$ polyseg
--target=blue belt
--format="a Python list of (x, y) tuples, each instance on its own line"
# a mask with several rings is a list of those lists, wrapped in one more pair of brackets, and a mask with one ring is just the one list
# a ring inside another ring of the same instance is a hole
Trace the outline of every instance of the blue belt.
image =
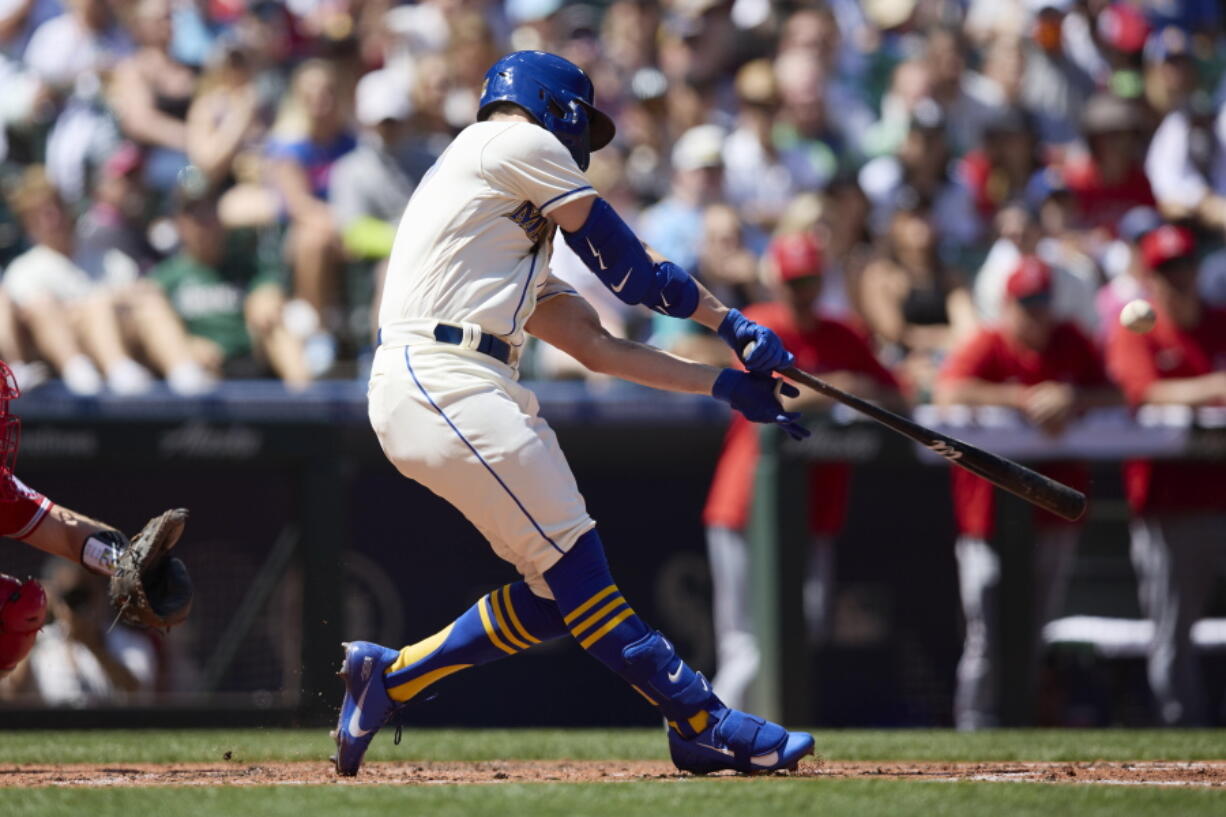
[[(488, 355), (505, 364), (509, 363), (510, 355), (510, 346), (504, 341), (493, 335), (483, 332), (476, 347), (478, 351)], [(464, 331), (462, 327), (440, 323), (434, 327), (433, 334), (437, 341), (453, 345), (462, 345)]]

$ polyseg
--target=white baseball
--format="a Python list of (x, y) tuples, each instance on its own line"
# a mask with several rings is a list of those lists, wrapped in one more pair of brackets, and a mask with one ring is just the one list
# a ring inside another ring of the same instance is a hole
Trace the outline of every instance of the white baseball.
[(1153, 327), (1156, 320), (1156, 315), (1152, 306), (1148, 301), (1141, 299), (1135, 299), (1126, 304), (1121, 311), (1119, 320), (1122, 326), (1133, 332), (1140, 333), (1148, 333)]

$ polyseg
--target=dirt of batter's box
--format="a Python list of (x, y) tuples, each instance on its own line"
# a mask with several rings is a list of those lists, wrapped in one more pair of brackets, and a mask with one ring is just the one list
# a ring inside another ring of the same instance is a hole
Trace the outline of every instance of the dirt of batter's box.
[[(89, 764), (0, 766), (0, 787), (69, 787), (224, 786), (327, 784), (353, 785), (374, 784), (427, 785), (450, 784), (496, 784), (508, 782), (618, 782), (652, 780), (679, 780), (689, 776), (660, 761), (534, 761), (511, 760), (476, 762), (371, 762), (354, 778), (338, 778), (330, 764), (321, 762), (253, 763), (222, 761), (211, 764)], [(1100, 784), (1226, 787), (1226, 761), (1186, 762), (1101, 762), (1057, 763), (1009, 762), (989, 763), (853, 762), (812, 760), (803, 761), (797, 771), (777, 775), (813, 779), (855, 778), (953, 781), (1032, 782), (1054, 784)], [(727, 772), (719, 777), (741, 777)]]

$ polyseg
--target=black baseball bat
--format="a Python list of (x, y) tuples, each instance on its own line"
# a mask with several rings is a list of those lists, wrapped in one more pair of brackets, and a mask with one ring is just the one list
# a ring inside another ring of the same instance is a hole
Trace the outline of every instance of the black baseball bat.
[(1086, 510), (1086, 496), (1080, 492), (1013, 461), (933, 430), (840, 389), (811, 374), (793, 367), (780, 370), (782, 375), (817, 392), (840, 402), (922, 445), (950, 462), (971, 472), (1035, 505), (1070, 521), (1078, 520)]

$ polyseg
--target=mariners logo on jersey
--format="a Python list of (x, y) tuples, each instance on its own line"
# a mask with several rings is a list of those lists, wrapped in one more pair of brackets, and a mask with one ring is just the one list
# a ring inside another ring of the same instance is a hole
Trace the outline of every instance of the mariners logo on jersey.
[(522, 229), (535, 246), (543, 239), (551, 225), (549, 219), (545, 217), (537, 207), (529, 201), (525, 200), (511, 213), (505, 216)]

